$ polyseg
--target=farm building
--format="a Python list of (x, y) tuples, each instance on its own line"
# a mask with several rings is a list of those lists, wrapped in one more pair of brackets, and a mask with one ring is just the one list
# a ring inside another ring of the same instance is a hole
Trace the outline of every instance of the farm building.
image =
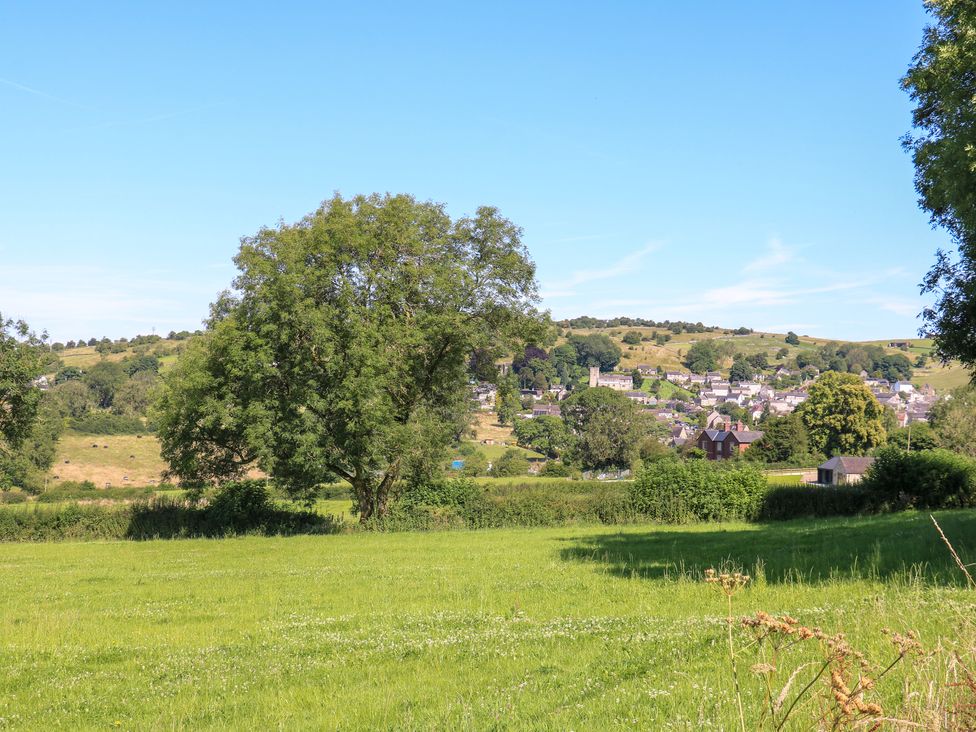
[(817, 483), (831, 485), (848, 485), (859, 482), (864, 474), (874, 461), (874, 457), (861, 457), (840, 456), (832, 458), (818, 467)]

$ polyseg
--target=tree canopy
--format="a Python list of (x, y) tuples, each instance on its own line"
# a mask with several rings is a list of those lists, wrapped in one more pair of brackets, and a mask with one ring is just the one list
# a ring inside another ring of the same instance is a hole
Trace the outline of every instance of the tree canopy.
[(31, 332), (25, 323), (4, 319), (0, 314), (0, 488), (8, 488), (12, 485), (31, 487), (30, 483), (53, 462), (56, 443), (60, 432), (60, 422), (43, 408), (43, 394), (33, 381), (41, 374), (44, 362), (41, 351), (42, 341)]
[(573, 436), (562, 419), (555, 416), (544, 415), (528, 419), (516, 419), (514, 425), (514, 433), (520, 446), (532, 449), (544, 454), (550, 458), (558, 458), (573, 445)]
[(809, 387), (809, 398), (795, 410), (808, 430), (810, 447), (815, 450), (826, 455), (840, 454), (859, 455), (885, 441), (884, 410), (867, 386), (856, 375), (836, 372), (827, 372)]
[(949, 397), (934, 404), (930, 417), (930, 424), (940, 445), (976, 458), (976, 387), (967, 386), (954, 389)]
[(912, 155), (915, 168), (915, 184), (921, 207), (929, 212), (932, 224), (947, 229), (958, 249), (958, 259), (941, 249), (937, 254), (936, 262), (923, 281), (923, 290), (937, 295), (936, 305), (923, 311), (924, 331), (935, 339), (937, 353), (943, 360), (958, 359), (972, 369), (976, 366), (976, 169), (973, 152), (976, 147), (976, 52), (976, 4), (955, 0), (928, 0), (925, 5), (936, 21), (925, 29), (921, 46), (901, 84), (916, 105), (913, 114), (914, 132), (904, 137), (903, 144)]
[(584, 469), (627, 468), (637, 455), (641, 440), (644, 435), (643, 420), (634, 403), (618, 392), (605, 387), (597, 387), (582, 390), (564, 401), (561, 408), (563, 420), (574, 436), (574, 458)]
[(764, 421), (762, 425), (763, 436), (749, 448), (746, 454), (749, 459), (770, 463), (810, 464), (818, 458), (810, 455), (810, 447), (807, 429), (799, 415), (794, 412), (784, 416), (773, 416)]
[(475, 349), (503, 347), (515, 352), (520, 338), (539, 339), (535, 269), (520, 239), (521, 230), (490, 207), (480, 207), (474, 217), (452, 220), (441, 206), (404, 195), (360, 196), (346, 200), (337, 195), (296, 224), (267, 228), (241, 241), (234, 295), (223, 294), (213, 306), (207, 334), (193, 341), (178, 364), (166, 375), (156, 414), (163, 455), (175, 476), (193, 484), (239, 476), (255, 464), (295, 496), (338, 476), (351, 482), (361, 520), (383, 515), (402, 481), (416, 480), (436, 469), (450, 441), (460, 434), (469, 413), (468, 362)]
[(611, 371), (619, 362), (623, 353), (620, 348), (609, 336), (603, 334), (591, 334), (587, 335), (571, 335), (568, 340), (577, 352), (577, 364), (583, 367), (597, 366), (603, 371)]

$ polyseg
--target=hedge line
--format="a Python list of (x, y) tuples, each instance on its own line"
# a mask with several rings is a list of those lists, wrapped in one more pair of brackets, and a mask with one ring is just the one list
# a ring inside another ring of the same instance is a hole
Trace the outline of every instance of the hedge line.
[[(761, 470), (745, 461), (716, 462), (667, 458), (649, 463), (633, 482), (554, 481), (503, 485), (482, 485), (469, 478), (446, 480), (410, 489), (394, 505), (388, 516), (365, 527), (379, 531), (548, 526), (572, 524), (616, 524), (646, 521), (669, 523), (728, 520), (773, 520), (872, 513), (909, 507), (942, 508), (976, 506), (976, 461), (945, 451), (904, 452), (886, 449), (860, 485), (836, 487), (814, 486), (769, 486)], [(120, 506), (12, 506), (0, 511), (0, 541), (29, 541), (75, 539), (132, 539), (222, 536), (244, 534), (330, 533), (353, 527), (309, 511), (281, 507), (264, 481), (244, 481), (224, 485), (200, 505), (174, 498), (154, 498)], [(348, 488), (331, 486), (328, 495), (348, 495)], [(81, 484), (68, 492), (90, 493)]]
[(164, 497), (113, 506), (69, 504), (10, 508), (0, 511), (0, 541), (34, 541), (91, 540), (219, 537), (239, 535), (285, 535), (334, 533), (343, 527), (333, 519), (310, 511), (285, 509), (276, 506), (267, 488), (259, 482), (228, 483), (217, 491), (207, 502), (196, 504), (186, 500)]

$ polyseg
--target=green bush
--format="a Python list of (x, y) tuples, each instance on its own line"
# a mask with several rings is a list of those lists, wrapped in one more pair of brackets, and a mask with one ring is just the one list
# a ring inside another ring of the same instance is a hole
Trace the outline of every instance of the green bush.
[(228, 487), (218, 493), (210, 505), (202, 506), (181, 498), (159, 497), (127, 504), (105, 505), (82, 505), (74, 503), (0, 509), (0, 541), (59, 541), (63, 540), (152, 539), (202, 537), (218, 537), (241, 534), (284, 535), (334, 533), (345, 528), (341, 522), (312, 512), (279, 507), (263, 499), (260, 490), (246, 484), (242, 490), (239, 484), (234, 488)]
[(944, 449), (926, 450), (906, 452), (896, 447), (887, 447), (879, 451), (876, 459), (862, 481), (861, 486), (881, 508), (896, 509), (913, 507), (922, 508), (959, 508), (976, 506), (976, 460)]
[(70, 419), (68, 423), (69, 428), (77, 433), (86, 434), (119, 435), (126, 434), (146, 434), (150, 431), (139, 417), (112, 414), (106, 411), (98, 411), (89, 413), (82, 417)]
[(367, 528), (384, 531), (549, 526), (572, 524), (616, 524), (634, 521), (637, 517), (631, 507), (627, 482), (571, 481), (560, 480), (502, 485), (480, 485), (469, 479), (460, 478), (412, 489), (395, 503), (387, 517), (370, 523)]
[(350, 485), (346, 483), (338, 483), (334, 484), (326, 484), (319, 487), (316, 493), (316, 497), (323, 500), (352, 499), (352, 490)]
[(276, 511), (269, 489), (264, 481), (246, 480), (225, 483), (216, 488), (205, 509), (205, 520), (216, 529), (221, 529), (230, 533), (245, 533), (265, 525)]
[(157, 487), (149, 486), (123, 486), (100, 489), (91, 481), (64, 481), (55, 484), (37, 496), (37, 501), (43, 503), (56, 503), (81, 500), (122, 500), (145, 499), (151, 498), (158, 490), (167, 488), (165, 484)]
[(654, 461), (645, 465), (632, 485), (631, 494), (634, 511), (653, 520), (668, 523), (680, 523), (692, 521), (749, 520), (758, 516), (767, 487), (765, 475), (750, 463), (700, 460), (683, 460), (672, 458)]
[(401, 496), (399, 503), (404, 506), (436, 506), (440, 507), (449, 506), (458, 507), (463, 505), (478, 488), (475, 482), (469, 478), (460, 477), (460, 478), (436, 480), (424, 484), (412, 486)]
[(528, 472), (529, 464), (522, 451), (513, 448), (507, 450), (493, 463), (490, 471), (492, 476), (499, 477), (510, 477), (524, 475)]
[(98, 506), (83, 506), (76, 504), (68, 504), (60, 507), (38, 506), (0, 511), (0, 541), (40, 541), (121, 539), (126, 536), (130, 517), (128, 511)]
[(773, 487), (764, 495), (759, 515), (760, 520), (785, 520), (803, 517), (849, 516), (873, 512), (873, 505), (870, 496), (862, 486), (821, 486), (817, 485), (795, 486), (780, 486)]
[(579, 471), (571, 466), (559, 461), (548, 461), (539, 472), (540, 477), (579, 477)]

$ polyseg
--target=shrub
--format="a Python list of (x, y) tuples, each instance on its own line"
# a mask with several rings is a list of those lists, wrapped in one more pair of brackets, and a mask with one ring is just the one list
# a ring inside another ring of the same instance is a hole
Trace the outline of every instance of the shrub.
[(215, 497), (219, 509), (195, 505), (187, 500), (166, 497), (140, 501), (123, 505), (36, 505), (25, 508), (0, 510), (0, 541), (39, 541), (215, 537), (246, 533), (281, 535), (334, 533), (343, 529), (343, 523), (313, 512), (276, 507), (270, 500), (263, 510), (260, 492), (248, 485), (241, 491), (239, 483), (236, 488), (227, 488)]
[(150, 431), (140, 418), (133, 416), (118, 415), (102, 411), (88, 413), (82, 417), (69, 420), (69, 428), (75, 432), (85, 434), (119, 435), (124, 434), (145, 434)]
[(914, 507), (923, 508), (956, 508), (976, 506), (976, 460), (944, 449), (926, 450), (906, 452), (896, 447), (886, 447), (880, 451), (861, 484), (879, 506), (891, 509)]
[(556, 478), (565, 477), (578, 477), (579, 471), (568, 465), (562, 462), (556, 461), (548, 461), (539, 472), (539, 476), (546, 477)]
[(64, 481), (55, 484), (37, 496), (37, 501), (43, 503), (57, 503), (76, 500), (121, 500), (144, 499), (152, 497), (157, 490), (164, 487), (142, 486), (129, 485), (102, 489), (97, 488), (93, 482), (87, 480), (82, 482), (72, 481)]
[(717, 462), (698, 460), (663, 459), (646, 464), (634, 482), (631, 491), (634, 510), (654, 520), (669, 523), (678, 523), (690, 521), (738, 520), (754, 519), (758, 515), (767, 486), (764, 474), (749, 463)]
[(338, 483), (336, 484), (326, 484), (319, 487), (316, 493), (316, 497), (325, 500), (348, 499), (352, 500), (352, 493), (351, 486), (346, 483)]
[(265, 481), (245, 480), (225, 483), (217, 488), (205, 509), (206, 519), (214, 527), (234, 533), (248, 532), (265, 525), (276, 509)]
[(777, 486), (770, 489), (763, 498), (759, 518), (763, 520), (785, 520), (804, 517), (848, 516), (871, 512), (873, 508), (870, 495), (862, 486), (831, 486), (807, 485), (805, 486)]
[(637, 518), (632, 510), (626, 482), (561, 481), (480, 486), (474, 481), (461, 478), (409, 489), (393, 506), (388, 516), (370, 523), (367, 528), (384, 531), (549, 526), (572, 524), (615, 524), (633, 521)]
[(59, 507), (37, 506), (0, 511), (0, 541), (45, 541), (95, 539), (116, 539), (125, 537), (129, 522), (128, 511), (95, 506), (82, 506), (75, 503)]
[(491, 468), (491, 475), (498, 477), (508, 477), (521, 475), (525, 475), (528, 470), (529, 464), (523, 453), (516, 449), (508, 449), (494, 462)]
[(479, 489), (474, 481), (469, 478), (462, 478), (434, 480), (423, 484), (410, 486), (400, 499), (400, 504), (404, 506), (450, 506), (455, 507), (462, 506), (469, 497)]

